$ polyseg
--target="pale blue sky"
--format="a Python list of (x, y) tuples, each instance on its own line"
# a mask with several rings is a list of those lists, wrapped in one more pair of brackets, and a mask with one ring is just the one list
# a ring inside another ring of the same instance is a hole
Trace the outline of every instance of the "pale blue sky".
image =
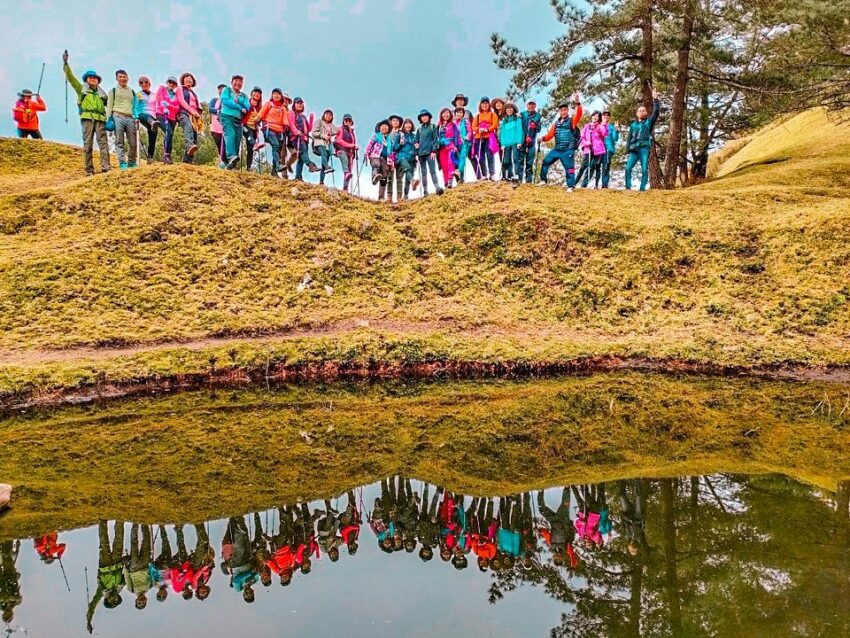
[[(42, 119), (43, 134), (50, 139), (79, 144), (79, 124), (71, 94), (68, 125), (64, 120), (64, 82), (61, 70), (61, 51), (68, 47), (73, 70), (79, 75), (93, 67), (104, 79), (105, 87), (114, 86), (114, 70), (126, 67), (135, 88), (137, 75), (148, 74), (156, 87), (168, 76), (191, 70), (198, 79), (200, 96), (206, 101), (215, 94), (215, 86), (237, 72), (245, 76), (247, 89), (259, 84), (267, 97), (274, 86), (304, 98), (310, 111), (333, 108), (339, 122), (344, 111), (354, 115), (361, 140), (371, 131), (375, 121), (393, 112), (414, 118), (423, 106), (435, 112), (457, 92), (465, 92), (475, 104), (481, 95), (504, 94), (511, 74), (496, 68), (488, 42), (493, 31), (505, 34), (511, 42), (526, 48), (541, 48), (561, 31), (547, 0), (432, 0), (286, 0), (258, 3), (199, 0), (130, 2), (106, 0), (86, 0), (83, 5), (65, 0), (17, 0), (15, 10), (0, 13), (0, 92), (11, 106), (21, 88), (36, 89), (42, 61), (47, 63), (42, 93), (50, 110)], [(0, 124), (0, 135), (14, 135), (10, 111)]]

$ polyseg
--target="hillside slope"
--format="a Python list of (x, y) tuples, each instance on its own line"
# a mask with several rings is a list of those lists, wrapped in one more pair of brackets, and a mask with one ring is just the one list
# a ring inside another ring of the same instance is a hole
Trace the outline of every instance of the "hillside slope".
[[(718, 168), (718, 178), (697, 188), (673, 192), (581, 192), (471, 183), (442, 196), (401, 206), (381, 205), (317, 187), (203, 167), (157, 166), (77, 180), (79, 157), (71, 147), (0, 139), (0, 184), (16, 184), (0, 198), (0, 392), (23, 394), (76, 385), (208, 371), (219, 360), (236, 367), (275, 363), (356, 363), (439, 361), (561, 361), (606, 354), (746, 367), (784, 364), (847, 365), (850, 353), (850, 127), (833, 125), (824, 114), (815, 110), (756, 134)], [(308, 272), (312, 282), (305, 290), (296, 288)]]

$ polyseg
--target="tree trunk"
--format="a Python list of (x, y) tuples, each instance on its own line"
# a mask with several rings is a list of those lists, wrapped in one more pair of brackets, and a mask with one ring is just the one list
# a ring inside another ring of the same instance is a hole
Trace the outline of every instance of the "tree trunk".
[[(651, 113), (653, 104), (652, 93), (652, 85), (654, 61), (654, 13), (656, 0), (644, 0), (640, 12), (640, 27), (642, 36), (641, 59), (641, 75), (643, 99), (643, 103)], [(663, 188), (663, 176), (654, 139), (650, 151), (650, 184), (653, 189)]]
[(707, 175), (710, 141), (710, 115), (711, 113), (708, 89), (703, 84), (701, 87), (701, 104), (700, 113), (699, 140), (694, 149), (693, 183), (697, 183), (706, 179)]
[(675, 76), (669, 130), (668, 151), (666, 155), (664, 169), (664, 184), (667, 189), (675, 189), (678, 164), (680, 158), (683, 135), (683, 128), (686, 106), (687, 87), (689, 76), (690, 53), (694, 27), (696, 8), (696, 0), (682, 0), (684, 11), (677, 58), (677, 67)]
[(666, 594), (670, 617), (670, 625), (672, 636), (682, 636), (682, 621), (678, 585), (676, 537), (675, 508), (673, 482), (670, 478), (661, 481), (661, 493), (664, 541), (665, 583)]

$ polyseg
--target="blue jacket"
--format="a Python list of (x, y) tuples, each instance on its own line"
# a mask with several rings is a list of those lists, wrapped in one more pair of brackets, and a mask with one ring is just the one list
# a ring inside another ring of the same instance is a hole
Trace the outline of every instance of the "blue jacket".
[(608, 133), (604, 140), (605, 141), (606, 149), (609, 153), (615, 153), (618, 141), (620, 136), (619, 132), (613, 123), (609, 122), (608, 127)]
[(216, 96), (208, 102), (208, 106), (210, 115), (218, 115), (220, 110), (220, 97)]
[(500, 121), (499, 130), (499, 140), (502, 147), (506, 148), (519, 145), (524, 143), (525, 136), (524, 132), (523, 121), (521, 117), (515, 115), (513, 116), (506, 116)]
[(250, 105), (248, 97), (245, 93), (240, 92), (238, 96), (234, 96), (232, 89), (227, 86), (223, 91), (221, 96), (219, 112), (221, 116), (226, 116), (241, 119), (244, 113), (250, 109)]
[(525, 110), (521, 115), (525, 137), (531, 139), (531, 143), (534, 144), (537, 136), (540, 132), (542, 128), (542, 118), (539, 112), (532, 114)]
[(629, 126), (627, 145), (627, 151), (630, 152), (636, 151), (642, 148), (648, 148), (651, 146), (652, 132), (660, 111), (660, 102), (656, 99), (653, 104), (653, 109), (651, 115), (643, 121), (633, 120)]
[(573, 117), (569, 116), (564, 119), (558, 119), (553, 126), (554, 132), (555, 149), (560, 151), (575, 150), (578, 148), (580, 133), (578, 128), (573, 126)]
[(429, 124), (420, 126), (417, 132), (417, 141), (419, 145), (417, 153), (420, 156), (429, 155), (435, 153), (439, 150), (438, 126), (430, 121)]
[(394, 142), (393, 151), (395, 154), (397, 160), (405, 160), (410, 161), (414, 159), (416, 155), (416, 150), (414, 146), (416, 138), (416, 133), (404, 133), (400, 132), (394, 136)]

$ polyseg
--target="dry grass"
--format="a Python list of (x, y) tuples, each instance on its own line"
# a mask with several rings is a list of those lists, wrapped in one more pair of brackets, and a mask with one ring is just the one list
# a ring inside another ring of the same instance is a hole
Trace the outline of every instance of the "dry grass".
[[(546, 356), (553, 360), (605, 353), (747, 366), (794, 362), (812, 365), (850, 364), (850, 127), (833, 125), (818, 111), (803, 114), (755, 135), (718, 167), (718, 179), (696, 188), (669, 193), (578, 192), (474, 183), (443, 196), (393, 208), (312, 187), (202, 167), (160, 166), (80, 180), (69, 179), (69, 169), (79, 170), (80, 158), (66, 147), (0, 139), (0, 179), (18, 186), (0, 198), (0, 374), (4, 391), (28, 391), (100, 380), (127, 380), (137, 373), (203, 372), (210, 368), (198, 354), (189, 368), (173, 368), (174, 350), (112, 360), (51, 362), (43, 350), (192, 340), (225, 335), (259, 335), (371, 321), (400, 327), (372, 334), (372, 342), (388, 338), (419, 344), (414, 350), (451, 357)], [(305, 338), (297, 343), (315, 351), (349, 351), (365, 340), (345, 329), (321, 340)], [(236, 350), (242, 359), (262, 348), (268, 359), (278, 347), (260, 342)], [(316, 283), (303, 293), (295, 288), (307, 271)], [(147, 362), (129, 375), (121, 366), (140, 360)], [(381, 347), (355, 356), (381, 355)], [(48, 156), (36, 163), (33, 149)]]
[(148, 522), (200, 521), (305, 499), (332, 497), (350, 488), (396, 473), (437, 483), (468, 494), (502, 495), (532, 488), (642, 476), (652, 477), (725, 472), (756, 473), (781, 472), (834, 490), (838, 481), (850, 478), (850, 410), (839, 413), (847, 398), (847, 389), (827, 385), (617, 374), (521, 383), (498, 381), (483, 383), (290, 386), (278, 391), (200, 392), (114, 403), (99, 408), (77, 407), (10, 418), (2, 422), (3, 453), (0, 457), (0, 477), (16, 486), (16, 507), (0, 520), (0, 537), (26, 537), (50, 529), (83, 526), (103, 517)]

